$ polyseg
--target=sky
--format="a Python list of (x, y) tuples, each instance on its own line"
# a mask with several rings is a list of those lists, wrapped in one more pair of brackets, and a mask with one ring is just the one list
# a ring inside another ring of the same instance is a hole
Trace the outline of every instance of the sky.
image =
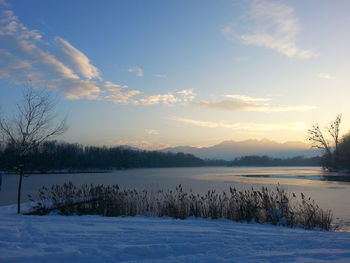
[(288, 1), (266, 0), (153, 0), (103, 1), (93, 0), (57, 1), (35, 0), (0, 0), (0, 105), (3, 113), (10, 114), (28, 86), (48, 90), (60, 99), (56, 109), (59, 117), (68, 115), (69, 128), (61, 139), (70, 142), (92, 145), (115, 145), (126, 144), (147, 149), (158, 149), (178, 145), (209, 146), (226, 140), (269, 139), (279, 142), (294, 141), (305, 141), (307, 130), (316, 122), (325, 128), (339, 113), (343, 116), (342, 129), (343, 133), (350, 131), (350, 52), (349, 17), (350, 4), (349, 0), (300, 0)]

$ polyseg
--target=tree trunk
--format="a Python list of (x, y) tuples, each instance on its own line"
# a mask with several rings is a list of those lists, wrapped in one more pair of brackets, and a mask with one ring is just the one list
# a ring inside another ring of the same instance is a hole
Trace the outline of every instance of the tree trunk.
[(20, 173), (20, 175), (18, 187), (17, 204), (17, 213), (20, 214), (21, 210), (21, 191), (22, 183), (23, 175), (23, 171), (21, 168)]

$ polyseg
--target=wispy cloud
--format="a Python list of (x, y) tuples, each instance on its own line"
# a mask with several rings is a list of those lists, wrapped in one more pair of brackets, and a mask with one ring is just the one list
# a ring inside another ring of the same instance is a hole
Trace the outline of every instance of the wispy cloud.
[(9, 3), (8, 3), (4, 0), (0, 0), (0, 7), (9, 7), (10, 6)]
[(72, 45), (66, 40), (60, 37), (56, 37), (55, 40), (62, 45), (63, 52), (67, 55), (68, 58), (72, 63), (76, 70), (86, 78), (89, 79), (97, 78), (101, 78), (100, 75), (99, 70), (93, 65), (91, 63), (88, 57)]
[(251, 131), (267, 131), (290, 130), (307, 130), (307, 125), (301, 122), (289, 123), (281, 124), (283, 123), (233, 123), (224, 121), (218, 122), (204, 121), (185, 118), (173, 116), (168, 118), (171, 120), (196, 126), (208, 128), (222, 128), (234, 130)]
[(272, 99), (270, 98), (259, 98), (247, 96), (245, 95), (234, 94), (230, 95), (224, 95), (224, 97), (231, 98), (231, 99), (235, 99), (246, 102), (260, 102), (269, 101)]
[(108, 81), (104, 83), (104, 85), (106, 92), (104, 99), (106, 99), (115, 103), (129, 104), (133, 102), (135, 96), (140, 94), (141, 92), (138, 90), (132, 90), (128, 89), (128, 86), (124, 86), (117, 84), (112, 83)]
[(216, 109), (220, 109), (234, 111), (244, 111), (265, 112), (280, 112), (301, 111), (305, 111), (317, 108), (315, 106), (295, 105), (278, 105), (258, 104), (249, 102), (239, 101), (224, 100), (224, 101), (213, 102), (207, 101), (202, 101), (197, 104), (201, 107)]
[(46, 45), (43, 43), (42, 36), (37, 30), (31, 30), (21, 23), (11, 10), (4, 10), (1, 12), (0, 27), (0, 62), (0, 77), (5, 78), (17, 84), (22, 84), (30, 82), (34, 85), (62, 91), (69, 98), (73, 99), (82, 97), (89, 98), (96, 98), (100, 92), (100, 89), (96, 83), (90, 80), (82, 79), (67, 65), (51, 53), (43, 49)]
[(139, 67), (132, 67), (128, 69), (128, 72), (133, 73), (138, 77), (143, 77), (144, 75), (143, 69)]
[(258, 103), (263, 102), (270, 101), (270, 98), (262, 98), (252, 97), (245, 95), (233, 94), (231, 95), (224, 95), (224, 97), (229, 98), (234, 100), (212, 101), (202, 101), (197, 104), (198, 106), (207, 108), (227, 110), (234, 111), (243, 111), (266, 112), (279, 112), (300, 111), (305, 111), (317, 108), (315, 106), (299, 105), (271, 105), (267, 103)]
[(165, 74), (154, 74), (153, 76), (156, 78), (167, 78), (167, 75)]
[(159, 135), (160, 134), (159, 130), (150, 129), (146, 129), (145, 132), (146, 134), (151, 135)]
[(318, 76), (320, 78), (330, 80), (334, 78), (333, 76), (327, 73), (319, 73)]
[(285, 4), (277, 1), (257, 0), (251, 0), (249, 8), (246, 15), (247, 21), (232, 22), (222, 28), (221, 33), (230, 41), (234, 42), (238, 41), (248, 45), (260, 46), (276, 50), (278, 52), (286, 56), (302, 59), (308, 59), (316, 56), (317, 54), (313, 51), (301, 48), (297, 44), (297, 37), (301, 31), (300, 23), (294, 14), (294, 9)]
[(191, 90), (181, 90), (174, 93), (161, 94), (149, 95), (135, 101), (133, 103), (145, 105), (164, 104), (169, 104), (184, 103), (189, 102), (193, 100), (195, 96), (195, 93)]
[[(6, 1), (1, 1), (0, 7), (0, 77), (16, 84), (28, 84), (29, 81), (32, 85), (50, 89), (62, 92), (67, 99), (79, 99), (83, 98), (90, 99), (107, 100), (115, 103), (141, 105), (169, 104), (184, 103), (193, 100), (195, 94), (190, 90), (183, 90), (170, 92), (163, 94), (145, 94), (139, 90), (130, 89), (128, 86), (110, 82), (102, 78), (99, 69), (93, 65), (87, 55), (86, 55), (66, 40), (60, 37), (55, 37), (55, 42), (60, 45), (52, 45), (52, 43), (43, 40), (43, 36), (39, 31), (30, 29), (21, 23), (18, 18), (11, 10), (6, 9)], [(139, 76), (143, 76), (143, 72), (141, 68), (136, 67), (130, 71)], [(58, 57), (59, 53), (63, 56)]]

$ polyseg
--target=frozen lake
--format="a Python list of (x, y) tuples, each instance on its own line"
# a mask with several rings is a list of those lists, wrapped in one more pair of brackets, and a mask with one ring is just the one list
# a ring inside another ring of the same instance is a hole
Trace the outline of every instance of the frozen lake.
[[(258, 189), (262, 186), (273, 187), (278, 183), (289, 190), (298, 194), (302, 192), (308, 196), (310, 196), (323, 208), (332, 210), (335, 218), (335, 222), (339, 222), (344, 226), (350, 226), (350, 176), (342, 174), (325, 172), (319, 167), (200, 167), (198, 168), (170, 168), (138, 169), (120, 170), (107, 173), (57, 174), (36, 174), (24, 179), (23, 184), (22, 200), (23, 202), (28, 200), (27, 194), (35, 195), (41, 186), (49, 186), (53, 184), (61, 184), (68, 181), (71, 181), (76, 184), (117, 184), (124, 188), (153, 189), (173, 189), (181, 183), (184, 189), (199, 192), (203, 192), (214, 189), (218, 191), (228, 190), (231, 185), (240, 190), (253, 187)], [(5, 175), (3, 179), (2, 188), (0, 192), (0, 205), (6, 205), (16, 203), (18, 175)]]

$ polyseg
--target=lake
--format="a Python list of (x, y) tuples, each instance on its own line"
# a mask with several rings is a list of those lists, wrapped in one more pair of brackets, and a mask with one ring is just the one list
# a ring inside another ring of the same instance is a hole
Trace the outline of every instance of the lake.
[[(262, 186), (275, 187), (278, 183), (289, 190), (299, 195), (301, 191), (306, 195), (312, 197), (323, 209), (330, 209), (333, 211), (335, 222), (340, 224), (343, 230), (350, 230), (350, 176), (339, 173), (332, 173), (323, 171), (321, 167), (200, 167), (198, 168), (163, 168), (119, 170), (106, 173), (55, 174), (36, 174), (24, 179), (23, 183), (22, 202), (28, 201), (28, 194), (35, 195), (41, 186), (50, 186), (54, 184), (61, 184), (68, 181), (71, 181), (76, 184), (117, 184), (124, 188), (153, 189), (174, 189), (177, 185), (181, 184), (185, 190), (191, 190), (195, 192), (203, 192), (214, 189), (218, 191), (228, 190), (231, 185), (239, 190), (247, 189), (253, 187), (257, 189), (261, 188)], [(3, 178), (2, 188), (0, 192), (0, 205), (6, 205), (16, 203), (18, 175), (5, 175)]]

